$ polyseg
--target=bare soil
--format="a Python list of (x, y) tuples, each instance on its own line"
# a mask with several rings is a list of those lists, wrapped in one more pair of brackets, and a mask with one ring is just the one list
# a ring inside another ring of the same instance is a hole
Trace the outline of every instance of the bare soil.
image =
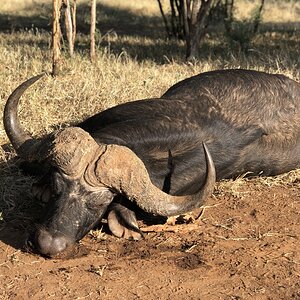
[(61, 259), (50, 259), (23, 251), (22, 247), (26, 233), (22, 229), (22, 224), (4, 223), (0, 231), (0, 299), (160, 299), (300, 299), (300, 198), (299, 179), (292, 183), (269, 186), (258, 179), (244, 181), (236, 187), (232, 181), (223, 188), (217, 187), (215, 193), (207, 202), (197, 223), (178, 224), (174, 226), (166, 226), (164, 231), (159, 227), (149, 227), (144, 240), (136, 242), (116, 238), (97, 229), (87, 236), (77, 245), (68, 251), (67, 258)]

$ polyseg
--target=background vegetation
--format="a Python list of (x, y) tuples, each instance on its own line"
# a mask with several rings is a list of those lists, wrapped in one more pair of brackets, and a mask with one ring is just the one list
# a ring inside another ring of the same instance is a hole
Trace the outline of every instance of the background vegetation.
[[(184, 42), (176, 40), (167, 40), (157, 1), (153, 0), (126, 1), (122, 0), (107, 0), (97, 1), (97, 60), (93, 65), (89, 60), (88, 38), (89, 26), (89, 10), (88, 1), (78, 1), (78, 16), (77, 25), (79, 33), (77, 37), (74, 59), (64, 53), (64, 73), (58, 77), (53, 78), (49, 76), (43, 79), (26, 93), (21, 104), (20, 113), (24, 127), (36, 136), (44, 134), (58, 127), (75, 123), (97, 112), (122, 102), (145, 98), (158, 97), (170, 86), (182, 79), (204, 71), (226, 68), (246, 68), (284, 74), (300, 81), (300, 2), (295, 0), (267, 0), (262, 15), (262, 21), (259, 32), (252, 40), (246, 50), (241, 48), (238, 42), (226, 35), (223, 25), (216, 21), (211, 24), (202, 44), (198, 60), (192, 63), (185, 63)], [(0, 115), (1, 119), (5, 101), (14, 88), (26, 79), (43, 71), (51, 71), (51, 1), (13, 0), (1, 3), (0, 12)], [(14, 153), (8, 145), (8, 141), (2, 125), (0, 123), (0, 141), (2, 146), (0, 150), (0, 219), (9, 220), (23, 214), (26, 208), (32, 209), (29, 193), (29, 184), (31, 180), (21, 174), (13, 161)], [(236, 15), (239, 20), (247, 19), (255, 4), (254, 0), (240, 0), (236, 9)], [(162, 1), (165, 6), (168, 1)]]

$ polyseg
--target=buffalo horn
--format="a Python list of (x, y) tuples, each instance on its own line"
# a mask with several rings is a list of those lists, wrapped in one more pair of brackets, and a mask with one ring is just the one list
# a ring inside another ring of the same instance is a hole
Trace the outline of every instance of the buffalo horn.
[(22, 95), (25, 91), (25, 90), (39, 79), (44, 75), (44, 73), (31, 78), (23, 83), (15, 89), (8, 99), (5, 106), (3, 119), (4, 125), (5, 130), (8, 137), (14, 148), (19, 156), (24, 157), (24, 154), (22, 150), (25, 147), (21, 147), (25, 144), (30, 144), (34, 141), (31, 136), (26, 133), (21, 126), (20, 121), (18, 115), (18, 108), (19, 100)]
[(172, 196), (162, 191), (154, 185), (152, 183), (144, 164), (129, 148), (115, 145), (108, 145), (106, 150), (95, 163), (94, 170), (94, 174), (99, 183), (103, 184), (119, 194), (123, 194), (130, 200), (137, 203), (137, 205), (146, 211), (155, 214), (167, 216), (182, 214), (190, 211), (201, 206), (206, 198), (213, 192), (216, 179), (216, 174), (213, 160), (205, 143), (203, 143), (203, 147), (206, 161), (206, 179), (204, 184), (200, 189), (197, 193), (191, 195), (181, 196)]

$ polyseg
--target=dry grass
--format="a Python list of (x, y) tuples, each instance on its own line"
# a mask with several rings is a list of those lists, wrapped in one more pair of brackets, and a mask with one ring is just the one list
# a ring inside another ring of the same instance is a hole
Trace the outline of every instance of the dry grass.
[[(264, 9), (262, 17), (263, 17), (263, 22), (267, 23), (271, 23), (275, 24), (289, 22), (295, 22), (299, 21), (299, 17), (300, 5), (299, 1), (282, 1), (270, 0), (265, 2)], [(235, 14), (241, 19), (248, 19), (251, 13), (261, 2), (261, 0), (253, 0), (251, 1), (236, 1), (235, 6), (236, 4), (236, 9)], [(247, 5), (244, 4), (247, 3)]]
[[(76, 56), (71, 60), (66, 54), (64, 61), (65, 73), (57, 78), (45, 77), (27, 92), (22, 101), (20, 113), (24, 127), (35, 135), (41, 135), (57, 127), (75, 123), (94, 113), (123, 102), (142, 98), (159, 97), (169, 86), (182, 79), (204, 71), (221, 68), (241, 67), (285, 74), (296, 79), (300, 79), (299, 45), (300, 41), (299, 13), (299, 3), (292, 1), (281, 3), (271, 1), (266, 6), (263, 18), (267, 22), (277, 23), (280, 15), (280, 23), (291, 21), (296, 29), (284, 31), (284, 26), (278, 31), (262, 26), (263, 32), (255, 40), (249, 52), (245, 53), (226, 44), (222, 34), (212, 32), (205, 38), (199, 59), (195, 64), (186, 64), (183, 59), (184, 55), (184, 46), (182, 42), (164, 40), (164, 31), (156, 1), (136, 1), (104, 0), (99, 7), (99, 27), (102, 34), (111, 29), (110, 33), (104, 36), (98, 35), (97, 61), (93, 66), (88, 59), (88, 38), (83, 33), (79, 35)], [(7, 97), (17, 85), (35, 74), (51, 70), (50, 35), (46, 29), (49, 24), (51, 8), (50, 1), (42, 1), (24, 0), (14, 0), (3, 3), (0, 8), (0, 77), (1, 84), (0, 95), (0, 118)], [(1, 183), (0, 210), (2, 218), (7, 220), (22, 214), (24, 210), (30, 210), (33, 204), (29, 200), (29, 187), (31, 180), (21, 175), (19, 170), (12, 161), (13, 152), (3, 146), (0, 151), (0, 173)], [(86, 1), (79, 1), (79, 18), (82, 22), (82, 32), (86, 31)], [(278, 181), (286, 183), (291, 181), (284, 176), (273, 179), (259, 179), (268, 185)], [(1, 123), (0, 128), (0, 139), (1, 145), (9, 143)], [(249, 1), (242, 1), (244, 9), (248, 8)], [(13, 31), (1, 32), (1, 28), (11, 28)], [(15, 31), (18, 27), (26, 27), (31, 29)], [(299, 178), (300, 172), (295, 171), (293, 176)], [(38, 29), (35, 25), (42, 25)]]
[(220, 194), (224, 194), (232, 196), (238, 198), (243, 198), (247, 194), (251, 193), (251, 190), (249, 190), (249, 185), (246, 183), (250, 181), (253, 183), (252, 188), (259, 189), (269, 187), (267, 188), (278, 187), (284, 187), (289, 188), (300, 189), (300, 170), (293, 170), (289, 172), (275, 176), (271, 177), (254, 177), (256, 178), (246, 176), (252, 174), (245, 174), (235, 179), (229, 180), (223, 180), (217, 183), (215, 193), (216, 195)]

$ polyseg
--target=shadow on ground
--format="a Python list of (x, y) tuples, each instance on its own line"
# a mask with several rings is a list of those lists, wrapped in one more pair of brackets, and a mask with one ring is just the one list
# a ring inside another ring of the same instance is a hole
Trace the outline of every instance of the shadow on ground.
[[(97, 20), (102, 20), (97, 23), (97, 29), (104, 33), (113, 29), (118, 35), (123, 35), (140, 36), (152, 38), (165, 37), (165, 29), (161, 18), (157, 16), (152, 16), (138, 15), (126, 9), (111, 7), (99, 3), (97, 7)], [(26, 30), (33, 28), (38, 28), (41, 30), (51, 31), (51, 23), (52, 5), (40, 4), (36, 3), (35, 5), (29, 6), (18, 14), (16, 12), (12, 14), (6, 13), (0, 13), (0, 31), (13, 32), (13, 31)], [(77, 32), (84, 34), (89, 34), (90, 7), (86, 4), (79, 4), (77, 7)]]
[[(100, 50), (117, 55), (125, 54), (140, 61), (151, 60), (161, 64), (174, 60), (181, 61), (185, 58), (185, 41), (167, 40), (164, 25), (160, 16), (148, 16), (137, 14), (129, 10), (100, 4), (97, 7), (97, 26), (96, 43)], [(226, 61), (232, 61), (232, 57), (243, 62), (243, 55), (247, 60), (252, 58), (261, 60), (263, 67), (274, 62), (265, 62), (265, 57), (271, 53), (271, 57), (285, 53), (286, 44), (291, 49), (295, 49), (289, 55), (289, 64), (294, 68), (299, 66), (299, 58), (300, 22), (292, 22), (288, 23), (268, 23), (262, 25), (260, 39), (251, 45), (247, 51), (243, 51), (237, 46), (228, 42), (224, 36), (223, 24), (213, 25), (208, 29), (209, 35), (203, 42), (199, 56), (199, 60), (204, 62), (208, 60), (223, 61), (226, 68)], [(0, 32), (11, 33), (17, 31), (29, 31), (30, 35), (15, 39), (11, 37), (7, 43), (29, 45), (34, 44), (45, 51), (51, 47), (51, 19), (52, 5), (36, 4), (18, 13), (8, 14), (0, 14)], [(88, 55), (89, 49), (89, 21), (90, 7), (86, 4), (80, 4), (77, 8), (77, 36), (76, 51)], [(41, 39), (33, 41), (32, 34), (37, 35), (41, 33), (49, 34), (46, 40), (44, 35)], [(288, 67), (283, 60), (282, 66)]]
[[(1, 184), (0, 207), (0, 240), (6, 244), (18, 249), (22, 249), (26, 238), (33, 227), (35, 220), (37, 220), (42, 211), (42, 206), (30, 196), (30, 191), (31, 185), (33, 181), (33, 177), (25, 176), (19, 167), (20, 159), (12, 157), (5, 162), (3, 160), (0, 164), (0, 180)], [(8, 157), (12, 156), (11, 147), (7, 145), (0, 146), (4, 149)]]

